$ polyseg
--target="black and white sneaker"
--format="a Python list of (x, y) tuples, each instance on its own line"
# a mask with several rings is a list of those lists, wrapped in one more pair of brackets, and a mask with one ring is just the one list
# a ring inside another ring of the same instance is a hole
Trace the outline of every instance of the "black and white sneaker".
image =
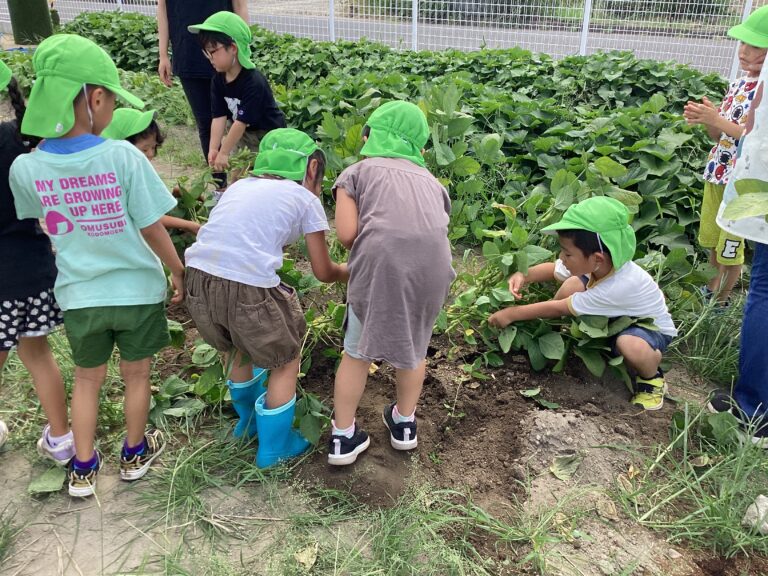
[(359, 455), (369, 447), (370, 441), (368, 434), (355, 424), (354, 435), (350, 438), (340, 435), (332, 435), (329, 442), (328, 461), (329, 465), (342, 466), (354, 463)]
[(406, 451), (414, 449), (418, 446), (417, 433), (417, 425), (416, 420), (409, 422), (395, 423), (392, 416), (392, 413), (396, 403), (393, 403), (384, 408), (383, 415), (384, 422), (390, 433), (390, 438), (391, 446), (396, 450)]
[(727, 391), (722, 389), (713, 391), (710, 396), (707, 405), (707, 409), (712, 413), (723, 413), (728, 412), (734, 415), (737, 419), (742, 420), (742, 413), (732, 395)]

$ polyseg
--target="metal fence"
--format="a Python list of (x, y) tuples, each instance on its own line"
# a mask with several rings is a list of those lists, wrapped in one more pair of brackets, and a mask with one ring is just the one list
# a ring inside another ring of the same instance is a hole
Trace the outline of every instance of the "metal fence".
[[(517, 46), (558, 57), (573, 54), (588, 54), (603, 50), (631, 50), (639, 57), (675, 61), (732, 77), (739, 73), (735, 42), (727, 37), (726, 30), (768, 0), (375, 0), (250, 0), (250, 20), (274, 31), (323, 40), (369, 38), (398, 48), (437, 50), (451, 48), (467, 50)], [(53, 0), (63, 23), (70, 20), (83, 11), (120, 10), (155, 14), (156, 0)], [(7, 2), (0, 3), (0, 27), (7, 29), (9, 20)]]

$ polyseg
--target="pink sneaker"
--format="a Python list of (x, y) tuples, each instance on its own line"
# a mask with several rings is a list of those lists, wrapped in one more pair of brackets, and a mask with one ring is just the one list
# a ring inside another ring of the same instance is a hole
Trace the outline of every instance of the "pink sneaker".
[(73, 435), (71, 430), (65, 435), (65, 439), (59, 442), (55, 447), (51, 446), (49, 442), (50, 432), (50, 425), (46, 423), (41, 436), (37, 443), (37, 450), (41, 457), (47, 458), (62, 466), (66, 466), (75, 455), (74, 440)]

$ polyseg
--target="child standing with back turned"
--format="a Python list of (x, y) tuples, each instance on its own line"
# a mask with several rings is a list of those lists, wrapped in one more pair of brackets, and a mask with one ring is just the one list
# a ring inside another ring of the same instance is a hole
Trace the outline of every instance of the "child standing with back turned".
[(349, 465), (370, 445), (368, 435), (355, 422), (357, 407), (364, 391), (371, 361), (384, 360), (396, 368), (396, 401), (383, 408), (383, 419), (389, 431), (391, 446), (397, 450), (411, 450), (417, 447), (416, 407), (424, 382), (427, 350), (434, 323), (455, 277), (447, 233), (450, 211), (450, 201), (447, 191), (425, 167), (422, 152), (429, 135), (426, 117), (415, 104), (396, 101), (384, 104), (372, 113), (363, 132), (366, 141), (360, 153), (367, 158), (345, 169), (335, 183), (337, 237), (349, 250), (349, 282), (344, 353), (336, 375), (334, 390), (334, 418), (327, 462), (332, 465)]
[[(74, 454), (74, 440), (68, 424), (66, 394), (61, 374), (47, 341), (47, 335), (62, 323), (62, 314), (53, 294), (56, 268), (50, 242), (36, 219), (21, 219), (17, 217), (8, 180), (9, 170), (14, 160), (20, 155), (28, 153), (37, 142), (21, 136), (20, 129), (25, 112), (25, 104), (16, 80), (7, 66), (0, 61), (0, 89), (6, 87), (17, 119), (0, 124), (0, 252), (3, 256), (0, 262), (0, 373), (12, 347), (16, 347), (18, 355), (29, 372), (48, 421), (37, 444), (39, 454), (65, 466)], [(4, 444), (8, 431), (4, 422), (0, 421), (0, 447)]]
[(705, 97), (701, 103), (688, 102), (683, 112), (688, 124), (702, 124), (715, 143), (709, 154), (704, 173), (704, 188), (699, 235), (699, 242), (702, 247), (710, 250), (710, 262), (717, 272), (704, 289), (705, 296), (714, 298), (721, 304), (727, 304), (732, 290), (738, 280), (744, 260), (744, 240), (720, 229), (716, 222), (716, 216), (734, 165), (739, 140), (742, 135), (758, 84), (758, 78), (768, 51), (768, 5), (756, 10), (743, 23), (729, 29), (728, 35), (740, 41), (738, 56), (740, 64), (746, 75), (732, 83), (718, 108)]
[(168, 283), (159, 260), (168, 265), (176, 295), (171, 301), (182, 300), (183, 267), (160, 219), (176, 203), (143, 154), (128, 142), (102, 139), (99, 134), (111, 122), (116, 94), (135, 106), (143, 103), (120, 86), (117, 69), (105, 51), (91, 41), (76, 35), (58, 34), (43, 41), (32, 56), (36, 74), (21, 132), (45, 138), (35, 152), (16, 158), (9, 176), (19, 218), (44, 218), (56, 250), (58, 276), (53, 290), (64, 315), (64, 322), (76, 369), (71, 411), (76, 453), (69, 466), (69, 495), (80, 497), (92, 496), (103, 457), (94, 448), (100, 389), (107, 374), (107, 364), (116, 343), (121, 355), (120, 369), (125, 385), (125, 416), (127, 433), (120, 457), (120, 477), (129, 481), (141, 479), (165, 445), (159, 430), (145, 430), (150, 399), (150, 367), (152, 356), (170, 342), (164, 306)]
[(646, 410), (662, 409), (666, 387), (660, 365), (663, 354), (677, 332), (666, 305), (664, 295), (652, 277), (632, 260), (636, 247), (635, 233), (628, 222), (628, 211), (622, 203), (610, 197), (593, 197), (569, 207), (560, 221), (543, 229), (547, 233), (558, 234), (561, 251), (557, 262), (540, 264), (529, 269), (526, 275), (518, 271), (509, 278), (509, 290), (515, 298), (520, 298), (523, 287), (532, 282), (557, 281), (564, 284), (552, 300), (525, 305), (507, 307), (491, 315), (488, 321), (490, 325), (503, 328), (513, 322), (564, 316), (596, 315), (611, 318), (628, 316), (639, 319), (651, 318), (655, 329), (632, 325), (618, 334), (614, 342), (614, 353), (622, 355), (630, 371), (636, 375), (635, 390), (632, 403)]

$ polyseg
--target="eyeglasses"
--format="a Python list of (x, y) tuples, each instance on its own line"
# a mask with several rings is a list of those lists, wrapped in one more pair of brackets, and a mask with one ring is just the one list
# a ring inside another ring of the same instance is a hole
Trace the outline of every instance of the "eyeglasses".
[(204, 49), (202, 51), (204, 55), (207, 59), (212, 60), (214, 54), (219, 50), (223, 49), (225, 47), (221, 45), (219, 45), (219, 46), (212, 50), (208, 51)]

